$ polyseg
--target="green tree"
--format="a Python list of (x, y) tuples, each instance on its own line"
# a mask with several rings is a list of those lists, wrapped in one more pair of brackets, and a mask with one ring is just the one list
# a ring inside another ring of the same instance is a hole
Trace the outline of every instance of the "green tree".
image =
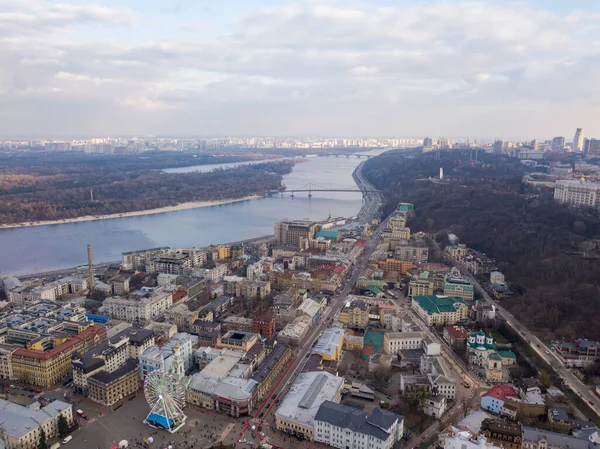
[(550, 377), (546, 371), (542, 369), (540, 372), (539, 376), (539, 380), (543, 383), (546, 388), (549, 388), (552, 384)]
[(45, 431), (41, 427), (41, 431), (38, 445), (38, 449), (47, 449), (47, 439)]
[(68, 433), (69, 428), (68, 423), (66, 418), (61, 414), (58, 418), (58, 431), (59, 435), (61, 438), (65, 437)]

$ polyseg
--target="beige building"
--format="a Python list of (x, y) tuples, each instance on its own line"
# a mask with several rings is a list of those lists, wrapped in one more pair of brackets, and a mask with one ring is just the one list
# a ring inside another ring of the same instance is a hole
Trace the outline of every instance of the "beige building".
[(200, 308), (193, 310), (189, 309), (188, 303), (182, 302), (171, 307), (165, 311), (165, 320), (169, 323), (177, 324), (176, 325), (179, 332), (192, 332), (194, 323), (199, 318)]
[(1, 399), (0, 400), (0, 437), (7, 449), (38, 449), (42, 429), (48, 439), (58, 436), (58, 420), (61, 415), (65, 418), (70, 427), (73, 423), (73, 418), (72, 405), (58, 400), (52, 402), (44, 407), (36, 406), (27, 407)]
[(577, 206), (596, 208), (600, 208), (600, 183), (594, 182), (586, 182), (583, 180), (560, 180), (556, 181), (555, 186), (554, 199), (561, 204), (567, 204)]
[(301, 248), (308, 245), (308, 241), (313, 239), (319, 225), (317, 223), (309, 221), (292, 221), (290, 222), (279, 222), (274, 224), (274, 236), (278, 245), (291, 246)]
[(365, 302), (361, 300), (354, 300), (346, 305), (340, 312), (339, 318), (339, 322), (350, 328), (357, 329), (366, 329), (369, 321), (369, 305)]
[(454, 297), (449, 297), (437, 295), (431, 295), (427, 296), (412, 296), (411, 308), (426, 322), (428, 326), (457, 324), (461, 321), (466, 319), (468, 315), (468, 308), (464, 303), (462, 298)]
[(102, 304), (101, 312), (113, 318), (144, 326), (163, 314), (172, 304), (172, 292), (156, 289), (152, 291), (147, 292), (145, 296), (128, 296), (127, 298), (115, 297), (105, 299)]
[(0, 379), (13, 380), (14, 376), (12, 366), (12, 355), (19, 347), (15, 345), (6, 345), (2, 344), (0, 347)]
[(129, 397), (141, 387), (141, 383), (138, 366), (135, 360), (129, 359), (125, 364), (113, 372), (103, 371), (91, 376), (88, 380), (88, 397), (94, 401), (103, 405), (109, 407)]

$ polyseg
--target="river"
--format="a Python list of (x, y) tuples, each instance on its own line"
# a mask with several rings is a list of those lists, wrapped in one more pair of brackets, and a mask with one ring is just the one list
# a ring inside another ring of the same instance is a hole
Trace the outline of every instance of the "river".
[[(149, 215), (73, 223), (6, 229), (0, 229), (0, 275), (12, 274), (16, 275), (55, 270), (87, 263), (86, 249), (87, 243), (92, 245), (94, 263), (119, 260), (122, 252), (159, 246), (182, 247), (202, 246), (254, 238), (272, 233), (275, 222), (287, 219), (300, 219), (323, 220), (329, 215), (347, 217), (357, 215), (362, 203), (361, 193), (327, 192), (315, 192), (310, 200), (305, 192), (292, 197), (279, 195), (223, 205)], [(347, 188), (356, 187), (351, 173), (363, 159), (341, 157), (315, 157), (306, 162), (296, 164), (292, 172), (284, 176), (283, 181), (288, 189), (299, 188), (309, 183), (326, 188)], [(177, 172), (208, 169), (201, 167), (176, 168)], [(374, 155), (380, 154), (383, 149), (364, 153)], [(232, 164), (221, 164), (229, 169)]]

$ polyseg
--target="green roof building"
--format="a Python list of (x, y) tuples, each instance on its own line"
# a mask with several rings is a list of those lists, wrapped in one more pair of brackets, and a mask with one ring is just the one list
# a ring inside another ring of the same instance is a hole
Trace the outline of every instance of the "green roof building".
[(411, 306), (414, 311), (426, 322), (428, 326), (441, 325), (450, 325), (455, 324), (467, 318), (468, 308), (464, 303), (463, 299), (459, 297), (452, 297), (441, 295), (429, 295), (425, 296), (413, 296)]
[(397, 207), (397, 209), (398, 211), (407, 213), (412, 210), (414, 209), (414, 205), (411, 203), (399, 203)]
[(326, 230), (321, 230), (317, 232), (316, 231), (315, 237), (317, 238), (321, 237), (322, 238), (333, 240), (337, 240), (339, 238), (339, 234), (338, 231)]

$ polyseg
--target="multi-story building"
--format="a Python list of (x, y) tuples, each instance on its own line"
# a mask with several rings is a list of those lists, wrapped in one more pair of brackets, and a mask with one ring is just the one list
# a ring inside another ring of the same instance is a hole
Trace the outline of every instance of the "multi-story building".
[(403, 418), (391, 412), (376, 407), (370, 415), (364, 411), (330, 401), (325, 401), (320, 406), (314, 418), (314, 441), (323, 443), (341, 449), (363, 449), (367, 448), (378, 449), (391, 449), (397, 441), (401, 441), (403, 434)]
[(168, 251), (170, 249), (167, 247), (161, 247), (159, 248), (155, 248), (128, 252), (122, 253), (122, 258), (121, 265), (123, 269), (132, 270), (139, 270), (145, 268), (150, 261), (164, 252)]
[(419, 296), (424, 296), (433, 295), (435, 292), (434, 283), (432, 279), (430, 279), (430, 274), (428, 271), (424, 271), (414, 276), (413, 276), (409, 282), (408, 293), (408, 297)]
[(253, 318), (247, 318), (235, 316), (229, 316), (223, 320), (222, 324), (223, 328), (227, 331), (232, 331), (253, 332)]
[(422, 239), (417, 239), (413, 238), (404, 244), (397, 245), (395, 248), (395, 258), (404, 261), (408, 261), (418, 263), (424, 263), (428, 262), (428, 252), (429, 250), (426, 244)]
[(454, 297), (459, 297), (467, 301), (472, 301), (474, 298), (474, 288), (467, 278), (461, 275), (459, 270), (454, 267), (445, 277), (444, 282), (444, 295)]
[(12, 354), (20, 347), (16, 345), (10, 345), (0, 344), (0, 379), (10, 380), (14, 379), (13, 369), (12, 364)]
[(321, 355), (324, 360), (334, 360), (339, 361), (341, 358), (344, 339), (344, 329), (337, 327), (329, 327), (322, 332), (316, 344), (313, 348), (313, 353)]
[(598, 208), (600, 207), (600, 183), (594, 182), (586, 182), (583, 180), (558, 180), (555, 184), (554, 199), (562, 204), (567, 204), (575, 206)]
[(271, 285), (270, 281), (264, 281), (254, 280), (256, 281), (245, 280), (241, 286), (241, 293), (243, 297), (250, 298), (264, 298), (268, 296), (271, 292)]
[(88, 395), (88, 382), (90, 378), (99, 373), (105, 372), (112, 373), (117, 371), (131, 359), (137, 361), (140, 355), (148, 348), (154, 345), (154, 335), (151, 330), (129, 327), (113, 336), (104, 342), (83, 354), (76, 352), (72, 354), (73, 383), (78, 393), (84, 395)]
[(431, 148), (433, 145), (433, 139), (429, 137), (425, 137), (423, 141), (423, 147), (426, 148)]
[(195, 374), (188, 379), (186, 387), (186, 399), (188, 404), (212, 410), (235, 417), (245, 416), (250, 414), (254, 408), (255, 400), (259, 386), (257, 382), (251, 379), (246, 379), (228, 376), (220, 379), (213, 378), (200, 372)]
[(422, 349), (424, 338), (424, 332), (386, 332), (383, 339), (384, 351), (388, 354), (397, 354), (401, 351), (408, 350)]
[(292, 352), (289, 346), (282, 344), (277, 344), (252, 376), (252, 380), (256, 381), (259, 384), (257, 401), (262, 401), (271, 390), (274, 384), (289, 364), (292, 357)]
[(582, 128), (577, 128), (573, 139), (573, 146), (572, 151), (577, 152), (582, 152), (583, 150), (584, 142), (584, 138), (582, 130)]
[(502, 446), (497, 446), (492, 443), (487, 441), (484, 435), (480, 434), (477, 436), (472, 434), (470, 431), (457, 428), (458, 427), (450, 427), (448, 431), (443, 432), (440, 436), (440, 440), (439, 447), (443, 447), (445, 449), (502, 449)]
[(413, 267), (413, 263), (414, 262), (388, 258), (383, 261), (379, 261), (378, 264), (379, 269), (383, 271), (385, 275), (386, 274), (391, 271), (397, 272), (403, 274)]
[(159, 289), (148, 289), (138, 292), (133, 292), (125, 298), (118, 297), (108, 298), (103, 301), (101, 309), (102, 313), (117, 319), (133, 323), (134, 324), (144, 326), (148, 324), (156, 318), (164, 314), (167, 309), (172, 305), (172, 292)]
[(481, 408), (497, 415), (501, 415), (507, 397), (517, 397), (516, 391), (514, 389), (511, 385), (496, 385), (481, 397)]
[(256, 334), (258, 334), (265, 338), (271, 338), (275, 333), (276, 324), (275, 317), (271, 315), (261, 318), (254, 318), (252, 321), (252, 327), (251, 331)]
[(488, 418), (483, 420), (481, 426), (481, 430), (486, 439), (495, 445), (504, 447), (506, 449), (521, 449), (522, 443), (522, 432), (521, 425), (509, 422), (490, 419)]
[(467, 318), (468, 314), (468, 308), (464, 303), (462, 298), (435, 295), (431, 296), (413, 296), (411, 303), (412, 308), (428, 326), (457, 324), (459, 322)]
[(292, 322), (288, 324), (278, 333), (277, 338), (278, 341), (292, 346), (296, 346), (300, 344), (306, 336), (312, 325), (312, 320), (309, 316), (303, 315), (295, 318)]
[(354, 329), (366, 329), (369, 322), (369, 306), (365, 301), (359, 300), (354, 300), (354, 301), (347, 303), (345, 307), (340, 311), (338, 321), (347, 327)]
[(34, 344), (30, 344), (26, 347), (15, 350), (12, 355), (12, 365), (14, 378), (22, 382), (43, 387), (48, 387), (71, 377), (72, 373), (71, 355), (75, 352), (86, 352), (107, 339), (105, 326), (91, 324), (80, 333), (76, 335), (42, 339)]
[(277, 245), (292, 246), (301, 248), (308, 244), (308, 241), (313, 239), (319, 227), (318, 223), (307, 221), (293, 221), (289, 222), (279, 222), (274, 224), (274, 235)]
[(175, 324), (179, 332), (192, 332), (194, 328), (194, 323), (199, 317), (201, 310), (199, 307), (192, 310), (190, 308), (190, 303), (181, 302), (167, 309), (164, 314), (166, 322)]
[(254, 333), (249, 332), (237, 331), (228, 331), (227, 333), (220, 337), (217, 341), (216, 347), (221, 348), (225, 348), (236, 349), (240, 350), (247, 351), (258, 342), (258, 335)]
[(339, 403), (344, 379), (324, 371), (300, 373), (290, 387), (288, 392), (275, 413), (276, 427), (279, 431), (287, 432), (311, 441), (315, 440), (315, 417), (321, 405), (327, 401)]
[(454, 325), (452, 326), (445, 326), (443, 333), (443, 338), (446, 343), (451, 346), (460, 347), (464, 346), (468, 336), (467, 331), (463, 327)]
[(591, 156), (596, 156), (600, 155), (600, 139), (594, 139), (596, 138), (589, 139), (585, 138), (587, 139), (584, 139), (584, 148), (583, 150), (584, 154)]
[(140, 378), (138, 365), (134, 359), (128, 359), (125, 363), (114, 371), (101, 371), (89, 377), (88, 382), (88, 397), (94, 401), (108, 407), (110, 407), (130, 397), (138, 391), (142, 385)]
[(73, 426), (73, 413), (71, 404), (58, 400), (54, 401), (43, 407), (37, 406), (25, 406), (0, 399), (0, 437), (3, 442), (1, 446), (7, 449), (35, 449), (39, 447), (40, 438), (42, 430), (48, 440), (59, 435), (59, 416), (64, 416), (68, 426)]
[(600, 360), (600, 344), (599, 342), (582, 339), (580, 339), (570, 342), (559, 342), (554, 344), (553, 348), (558, 354), (563, 363), (568, 366), (577, 366), (581, 367), (586, 366)]
[(146, 375), (155, 370), (161, 370), (175, 374), (174, 372), (175, 368), (174, 363), (177, 357), (181, 357), (184, 371), (185, 372), (189, 371), (192, 367), (194, 362), (194, 356), (193, 349), (199, 340), (198, 336), (185, 333), (178, 333), (165, 344), (161, 347), (156, 346), (152, 346), (144, 350), (138, 357), (140, 376), (144, 380)]
[(561, 136), (557, 137), (553, 137), (551, 145), (552, 151), (562, 151), (565, 147), (565, 137)]
[(567, 435), (560, 433), (552, 432), (545, 430), (527, 427), (522, 427), (522, 449), (562, 449), (566, 448), (573, 449), (589, 449), (598, 446), (598, 443), (594, 443), (591, 439), (583, 438), (579, 438), (571, 435)]
[(192, 266), (189, 256), (180, 252), (171, 252), (159, 256), (150, 260), (146, 267), (146, 270), (151, 273), (183, 274), (184, 270)]

